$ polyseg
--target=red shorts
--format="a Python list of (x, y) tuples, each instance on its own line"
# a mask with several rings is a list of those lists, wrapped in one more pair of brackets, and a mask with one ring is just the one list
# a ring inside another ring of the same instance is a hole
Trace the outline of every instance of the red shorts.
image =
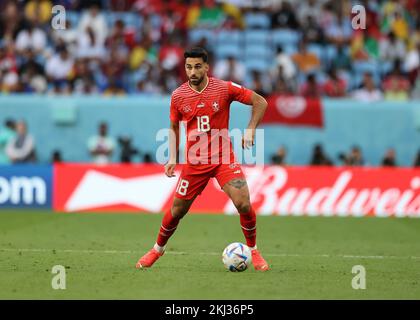
[(245, 179), (241, 166), (237, 163), (233, 163), (231, 164), (205, 165), (194, 165), (184, 164), (180, 177), (178, 181), (175, 196), (180, 199), (189, 200), (200, 194), (204, 189), (211, 178), (216, 178), (221, 188), (228, 182), (233, 179)]

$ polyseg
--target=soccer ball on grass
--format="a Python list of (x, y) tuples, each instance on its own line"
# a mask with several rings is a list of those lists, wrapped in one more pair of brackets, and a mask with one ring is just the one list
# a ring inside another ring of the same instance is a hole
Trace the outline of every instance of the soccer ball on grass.
[(252, 262), (252, 256), (250, 248), (247, 245), (237, 242), (228, 245), (224, 250), (222, 255), (222, 259), (225, 266), (229, 271), (234, 272), (240, 272), (245, 271)]

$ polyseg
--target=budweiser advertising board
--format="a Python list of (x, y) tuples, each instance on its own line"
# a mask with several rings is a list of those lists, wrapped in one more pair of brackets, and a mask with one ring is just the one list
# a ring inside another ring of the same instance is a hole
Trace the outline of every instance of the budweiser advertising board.
[[(420, 169), (402, 168), (299, 167), (260, 166), (256, 167), (244, 167), (247, 178), (253, 205), (259, 215), (277, 215), (338, 216), (420, 217)], [(118, 165), (96, 166), (77, 164), (64, 164), (54, 166), (54, 194), (53, 198), (54, 210), (62, 212), (95, 211), (161, 212), (169, 207), (178, 182), (177, 178), (166, 178), (161, 165)], [(196, 200), (190, 211), (194, 213), (217, 213), (234, 214), (236, 210), (230, 201), (222, 191), (215, 180), (211, 179), (202, 194)]]

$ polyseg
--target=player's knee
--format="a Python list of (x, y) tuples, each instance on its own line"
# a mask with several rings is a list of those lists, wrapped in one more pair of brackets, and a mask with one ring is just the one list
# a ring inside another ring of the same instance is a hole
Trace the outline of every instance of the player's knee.
[(251, 205), (249, 201), (247, 200), (241, 200), (234, 203), (234, 204), (240, 214), (243, 213), (249, 213), (250, 209), (251, 209)]

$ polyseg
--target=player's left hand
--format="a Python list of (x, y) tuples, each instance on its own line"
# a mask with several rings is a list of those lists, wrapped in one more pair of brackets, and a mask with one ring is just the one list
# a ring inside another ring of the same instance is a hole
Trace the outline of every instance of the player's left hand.
[(252, 147), (255, 143), (254, 138), (255, 140), (255, 129), (246, 128), (245, 133), (242, 139), (242, 147), (243, 149), (247, 149), (252, 148)]

